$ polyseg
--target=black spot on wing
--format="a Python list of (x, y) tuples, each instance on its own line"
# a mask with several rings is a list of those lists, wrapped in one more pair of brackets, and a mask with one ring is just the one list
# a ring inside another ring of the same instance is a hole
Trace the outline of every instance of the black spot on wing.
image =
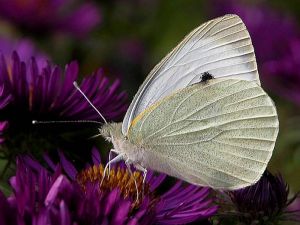
[(214, 77), (208, 72), (204, 72), (201, 76), (201, 81), (200, 82), (208, 83), (206, 82), (209, 80), (214, 79)]

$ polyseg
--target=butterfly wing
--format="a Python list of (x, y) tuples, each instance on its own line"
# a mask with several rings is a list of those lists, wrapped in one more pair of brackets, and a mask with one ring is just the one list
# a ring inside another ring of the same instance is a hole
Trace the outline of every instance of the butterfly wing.
[(214, 79), (206, 83), (199, 83), (180, 90), (156, 103), (137, 116), (133, 121), (128, 132), (128, 137), (131, 142), (144, 148), (144, 157), (143, 164), (151, 169), (168, 174), (194, 184), (223, 189), (237, 189), (253, 184), (259, 179), (266, 168), (272, 154), (278, 132), (279, 123), (275, 106), (270, 98), (256, 82), (230, 79)]
[(139, 89), (132, 102), (124, 118), (122, 128), (122, 133), (126, 136), (130, 124), (135, 117), (151, 105), (164, 97), (169, 95), (175, 91), (188, 86), (192, 84), (197, 83), (201, 80), (201, 75), (205, 72), (209, 72), (216, 78), (223, 77), (248, 80), (255, 80), (259, 85), (259, 80), (256, 61), (253, 46), (248, 32), (242, 20), (236, 15), (227, 15), (207, 22), (194, 30), (172, 51), (153, 69)]

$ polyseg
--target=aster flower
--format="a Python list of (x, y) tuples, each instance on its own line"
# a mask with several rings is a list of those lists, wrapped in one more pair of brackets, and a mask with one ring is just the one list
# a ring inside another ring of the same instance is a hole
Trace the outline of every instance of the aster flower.
[[(54, 118), (87, 119), (94, 120), (99, 118), (96, 112), (90, 107), (86, 101), (74, 87), (73, 82), (78, 78), (79, 68), (77, 62), (72, 62), (66, 66), (64, 71), (57, 66), (51, 66), (48, 62), (48, 65), (42, 68), (38, 66), (34, 57), (29, 63), (21, 61), (18, 54), (14, 52), (11, 59), (13, 65), (9, 65), (2, 56), (0, 64), (0, 84), (3, 84), (13, 96), (13, 102), (11, 105), (16, 108), (22, 107), (22, 111), (28, 111), (33, 114), (52, 114)], [(101, 109), (101, 113), (108, 119), (118, 119), (126, 111), (125, 98), (125, 93), (117, 93), (121, 83), (117, 80), (109, 87), (109, 80), (104, 76), (103, 71), (100, 69), (90, 76), (83, 79), (80, 86), (81, 90), (91, 99), (96, 108)]]
[(288, 198), (289, 192), (289, 188), (287, 184), (283, 179), (281, 175), (274, 176), (266, 170), (262, 177), (255, 185), (239, 190), (230, 192), (229, 194), (239, 216), (239, 220), (244, 224), (252, 224), (252, 223), (264, 225), (273, 224), (278, 224), (279, 221), (292, 219), (292, 217), (289, 217), (289, 213), (288, 206), (294, 201), (295, 197), (289, 200)]
[[(18, 159), (16, 175), (10, 181), (14, 194), (7, 198), (0, 194), (0, 216), (0, 221), (3, 224), (35, 224), (59, 224), (63, 225), (72, 224), (88, 224), (86, 225), (109, 224), (183, 224), (200, 219), (207, 218), (215, 213), (216, 207), (211, 204), (212, 200), (209, 197), (210, 190), (207, 188), (203, 188), (190, 185), (184, 186), (181, 182), (177, 182), (173, 187), (163, 194), (158, 194), (157, 190), (165, 178), (165, 175), (154, 175), (151, 171), (146, 181), (145, 188), (146, 191), (141, 199), (136, 203), (135, 188), (133, 180), (134, 176), (138, 183), (138, 187), (141, 191), (142, 176), (138, 171), (132, 176), (120, 165), (112, 168), (109, 178), (104, 180), (103, 186), (98, 185), (103, 173), (103, 166), (100, 164), (93, 165), (78, 173), (74, 166), (61, 155), (62, 161), (62, 167), (58, 165), (47, 159), (54, 171), (52, 173), (44, 168), (37, 162), (28, 157), (22, 157)], [(94, 164), (100, 162), (99, 153), (94, 150), (93, 155)], [(70, 178), (62, 174), (62, 168), (63, 166)]]
[[(84, 170), (77, 172), (76, 168), (65, 158), (63, 154), (60, 154), (61, 163), (63, 168), (72, 180), (77, 180), (81, 187), (92, 186), (101, 184), (100, 189), (103, 191), (111, 191), (118, 188), (122, 197), (130, 201), (131, 208), (135, 209), (137, 208), (144, 209), (139, 213), (142, 224), (185, 224), (197, 220), (201, 220), (209, 217), (215, 213), (217, 209), (217, 206), (213, 206), (209, 188), (204, 188), (192, 185), (186, 185), (179, 181), (174, 184), (171, 188), (164, 193), (158, 196), (156, 190), (162, 185), (167, 175), (155, 175), (152, 171), (148, 171), (145, 183), (143, 189), (143, 179), (142, 175), (139, 171), (135, 171), (132, 178), (123, 162), (113, 167), (109, 174), (108, 179), (104, 179), (101, 185), (104, 169), (101, 161), (99, 152), (95, 149), (92, 150), (93, 165), (88, 167)], [(136, 180), (140, 197), (138, 201), (134, 179)], [(53, 166), (55, 164), (50, 162)], [(146, 223), (145, 221), (150, 221)]]
[(234, 13), (240, 16), (245, 23), (251, 35), (256, 55), (260, 69), (260, 74), (264, 85), (276, 94), (281, 96), (300, 105), (299, 92), (300, 79), (299, 60), (299, 54), (300, 32), (296, 21), (291, 17), (282, 13), (280, 13), (264, 4), (243, 4), (241, 1), (233, 0), (228, 1), (214, 0), (214, 4), (212, 8), (213, 14), (222, 15), (226, 13)]
[[(20, 153), (20, 151), (34, 151), (34, 149), (55, 149), (60, 138), (55, 134), (60, 132), (56, 130), (49, 132), (49, 126), (45, 129), (38, 129), (32, 126), (32, 120), (39, 120), (43, 121), (52, 120), (97, 120), (100, 118), (94, 110), (74, 87), (72, 82), (78, 78), (79, 68), (77, 62), (72, 62), (66, 66), (65, 71), (57, 66), (48, 64), (44, 67), (39, 66), (34, 57), (28, 62), (21, 61), (16, 51), (12, 56), (9, 64), (3, 56), (0, 60), (0, 85), (4, 85), (6, 91), (11, 95), (12, 99), (9, 104), (0, 111), (0, 117), (2, 121), (8, 121), (9, 125), (9, 129), (6, 133), (5, 151), (8, 155), (12, 154)], [(117, 80), (110, 85), (108, 78), (104, 77), (102, 70), (100, 69), (90, 76), (84, 78), (81, 83), (80, 87), (104, 116), (107, 120), (117, 120), (122, 117), (126, 110), (126, 93), (118, 91), (121, 83)]]
[(18, 26), (24, 30), (39, 34), (52, 31), (57, 32), (69, 33), (79, 37), (85, 36), (86, 34), (100, 22), (101, 16), (100, 11), (96, 4), (89, 2), (84, 3), (77, 0), (36, 0), (26, 1), (12, 0), (8, 2), (4, 0), (0, 0), (0, 14), (2, 18)]

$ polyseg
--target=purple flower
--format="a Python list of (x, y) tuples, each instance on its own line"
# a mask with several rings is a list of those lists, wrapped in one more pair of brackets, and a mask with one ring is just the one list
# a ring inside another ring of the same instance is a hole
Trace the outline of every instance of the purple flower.
[[(10, 39), (2, 37), (0, 39), (0, 51), (3, 57), (7, 62), (8, 65), (10, 65), (14, 62), (11, 61), (11, 55), (13, 51), (18, 51), (18, 53), (22, 61), (29, 63), (32, 56), (35, 56), (38, 66), (41, 67), (46, 65), (48, 57), (45, 54), (41, 53), (35, 48), (34, 43), (27, 39), (15, 40)], [(1, 110), (7, 106), (12, 100), (12, 95), (7, 87), (6, 88), (2, 82), (0, 90), (0, 110)], [(3, 138), (5, 130), (8, 128), (8, 121), (0, 121), (0, 144), (4, 143), (4, 138)], [(4, 120), (7, 119), (2, 116), (0, 120)]]
[[(123, 224), (185, 224), (192, 221), (206, 218), (212, 215), (216, 212), (217, 207), (212, 205), (212, 199), (209, 198), (210, 190), (207, 188), (203, 188), (190, 185), (183, 185), (180, 181), (161, 195), (158, 191), (166, 176), (162, 175), (154, 175), (151, 171), (146, 180), (144, 193), (137, 202), (136, 199), (136, 194), (133, 178), (122, 165), (115, 166), (111, 169), (109, 178), (105, 179), (101, 187), (99, 183), (102, 177), (103, 171), (103, 166), (99, 164), (100, 160), (99, 154), (95, 149), (93, 152), (93, 159), (95, 164), (78, 173), (74, 166), (61, 155), (63, 167), (71, 179), (62, 174), (61, 166), (55, 164), (47, 158), (49, 165), (54, 169), (52, 173), (48, 171), (37, 162), (28, 157), (18, 158), (16, 175), (10, 181), (14, 194), (7, 198), (0, 194), (0, 220), (1, 224), (56, 224), (60, 225), (79, 224), (95, 225), (99, 224), (110, 224), (114, 225)], [(140, 194), (142, 189), (142, 174), (135, 171), (134, 176), (137, 181)]]
[(12, 0), (8, 2), (4, 0), (0, 0), (0, 14), (2, 18), (18, 26), (22, 29), (28, 31), (40, 34), (52, 31), (67, 33), (80, 37), (84, 36), (97, 25), (98, 25), (101, 19), (100, 11), (96, 4), (89, 2), (84, 3), (78, 0), (34, 0), (28, 1)]
[[(9, 93), (12, 99), (9, 104), (0, 111), (0, 117), (2, 121), (8, 121), (9, 127), (5, 136), (6, 152), (9, 154), (17, 154), (23, 151), (34, 151), (34, 149), (57, 149), (57, 143), (63, 137), (58, 137), (59, 131), (52, 130), (52, 134), (48, 126), (43, 126), (48, 129), (36, 129), (42, 126), (32, 125), (32, 120), (48, 121), (51, 120), (100, 120), (99, 116), (78, 91), (74, 88), (73, 83), (78, 77), (79, 69), (77, 62), (72, 62), (66, 66), (64, 70), (57, 66), (48, 64), (42, 67), (37, 63), (35, 57), (27, 62), (22, 61), (15, 51), (8, 63), (3, 55), (0, 59), (0, 85), (4, 86), (4, 90)], [(121, 119), (127, 108), (126, 99), (126, 94), (119, 91), (120, 83), (118, 80), (110, 84), (109, 80), (104, 76), (103, 71), (100, 69), (91, 75), (84, 78), (81, 83), (80, 87), (93, 103), (101, 112), (107, 120), (116, 120)]]
[[(44, 116), (54, 119), (68, 118), (69, 119), (78, 119), (95, 120), (99, 118), (95, 110), (91, 108), (87, 102), (74, 87), (73, 83), (78, 77), (79, 71), (79, 67), (76, 62), (72, 62), (66, 66), (64, 70), (57, 66), (53, 66), (48, 63), (46, 67), (39, 67), (36, 62), (35, 57), (27, 63), (20, 60), (19, 56), (15, 51), (11, 59), (12, 65), (9, 65), (3, 56), (0, 63), (0, 84), (4, 86), (13, 96), (11, 107), (15, 109), (21, 110), (32, 115), (32, 119), (40, 119)], [(127, 95), (123, 92), (119, 93), (120, 82), (117, 79), (111, 86), (108, 79), (104, 76), (103, 71), (100, 69), (82, 80), (80, 87), (81, 89), (108, 120), (115, 119), (119, 119), (124, 113), (127, 107), (125, 103)]]
[[(213, 200), (210, 196), (210, 189), (191, 185), (184, 184), (180, 181), (176, 182), (171, 188), (164, 193), (159, 195), (156, 193), (163, 184), (166, 177), (165, 175), (155, 175), (152, 171), (148, 171), (144, 188), (144, 192), (142, 196), (143, 184), (142, 185), (143, 178), (142, 173), (135, 171), (133, 174), (137, 183), (140, 196), (138, 203), (137, 200), (136, 188), (134, 183), (134, 179), (130, 175), (125, 165), (121, 163), (113, 167), (109, 174), (108, 179), (104, 179), (102, 184), (100, 190), (109, 192), (119, 188), (120, 195), (128, 201), (133, 208), (137, 207), (141, 210), (139, 214), (139, 219), (133, 219), (137, 222), (142, 221), (142, 224), (185, 224), (197, 220), (201, 220), (209, 217), (215, 214), (217, 207), (212, 205)], [(99, 153), (96, 149), (93, 149), (92, 154), (93, 162), (93, 166), (89, 166), (84, 170), (78, 173), (74, 165), (65, 159), (64, 155), (60, 154), (61, 162), (63, 168), (71, 179), (76, 180), (80, 185), (82, 187), (99, 185), (101, 183), (103, 174), (103, 168)], [(51, 162), (49, 164), (54, 165)]]
[(266, 170), (262, 177), (255, 185), (239, 190), (230, 192), (229, 194), (239, 216), (240, 221), (246, 224), (252, 224), (252, 222), (256, 221), (255, 225), (256, 224), (273, 224), (279, 221), (292, 219), (288, 215), (287, 207), (293, 202), (295, 198), (288, 200), (289, 188), (287, 184), (283, 179), (281, 175), (274, 176)]
[(213, 0), (214, 5), (212, 8), (214, 15), (223, 15), (226, 13), (233, 13), (239, 15), (245, 23), (251, 35), (256, 54), (261, 77), (264, 85), (278, 95), (282, 96), (289, 100), (293, 101), (297, 104), (300, 104), (300, 90), (299, 92), (300, 78), (299, 62), (300, 56), (299, 52), (300, 32), (297, 23), (292, 17), (282, 14), (264, 4), (248, 5), (236, 0), (225, 1), (217, 0)]

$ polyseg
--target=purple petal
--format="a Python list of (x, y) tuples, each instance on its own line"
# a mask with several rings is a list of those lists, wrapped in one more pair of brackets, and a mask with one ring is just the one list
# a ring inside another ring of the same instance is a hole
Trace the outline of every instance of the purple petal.
[(45, 199), (45, 205), (47, 206), (54, 203), (56, 199), (58, 194), (63, 193), (65, 192), (63, 191), (69, 191), (70, 189), (71, 184), (65, 176), (61, 175), (60, 175), (53, 184), (50, 189)]
[(62, 166), (63, 168), (69, 177), (73, 180), (75, 180), (77, 173), (78, 173), (76, 169), (72, 163), (67, 160), (62, 152), (59, 152), (60, 162), (61, 160)]
[(98, 165), (101, 164), (101, 159), (100, 154), (97, 148), (95, 147), (93, 147), (92, 152), (92, 158), (94, 165)]

